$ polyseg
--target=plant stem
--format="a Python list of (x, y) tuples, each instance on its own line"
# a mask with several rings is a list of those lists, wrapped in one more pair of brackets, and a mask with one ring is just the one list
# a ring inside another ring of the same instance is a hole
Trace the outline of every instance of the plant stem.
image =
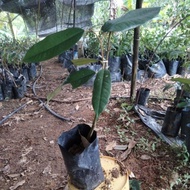
[(15, 42), (16, 38), (15, 40), (15, 35), (12, 22), (11, 18), (9, 13), (7, 13), (8, 22), (11, 32), (13, 38), (13, 42)]
[(90, 139), (93, 133), (95, 128), (96, 128), (96, 124), (97, 120), (96, 113), (93, 120), (92, 126), (88, 134), (87, 139), (89, 142), (90, 140)]
[(110, 44), (111, 36), (112, 32), (109, 32), (108, 37), (107, 51), (107, 55), (106, 60), (108, 60), (109, 56), (110, 48)]

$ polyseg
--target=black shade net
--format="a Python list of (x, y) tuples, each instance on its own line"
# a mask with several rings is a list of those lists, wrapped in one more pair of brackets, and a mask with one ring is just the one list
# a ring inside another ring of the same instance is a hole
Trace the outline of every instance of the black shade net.
[(44, 36), (73, 26), (83, 28), (88, 28), (92, 26), (91, 19), (92, 15), (93, 17), (94, 9), (94, 3), (103, 0), (45, 0), (0, 0), (0, 10), (18, 14), (22, 17), (28, 28), (30, 33), (36, 33), (40, 36)]

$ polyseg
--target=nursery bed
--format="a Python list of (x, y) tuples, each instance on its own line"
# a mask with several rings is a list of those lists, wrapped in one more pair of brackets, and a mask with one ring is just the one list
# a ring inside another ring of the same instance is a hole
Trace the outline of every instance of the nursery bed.
[[(0, 120), (19, 107), (27, 102), (31, 102), (0, 125), (0, 190), (33, 190), (63, 190), (67, 183), (67, 175), (61, 153), (57, 144), (57, 140), (61, 133), (73, 127), (79, 123), (91, 124), (93, 113), (91, 105), (91, 87), (83, 86), (73, 90), (70, 85), (66, 85), (61, 92), (49, 103), (49, 107), (62, 117), (67, 118), (65, 121), (54, 116), (46, 109), (41, 101), (45, 102), (47, 94), (57, 87), (68, 75), (67, 70), (63, 68), (61, 64), (57, 62), (57, 58), (41, 63), (42, 67), (42, 74), (35, 85), (36, 96), (33, 92), (32, 88), (34, 81), (30, 82), (27, 92), (24, 98), (20, 99), (13, 99), (6, 101), (0, 102)], [(113, 83), (111, 98), (108, 106), (105, 112), (101, 115), (97, 125), (97, 130), (99, 139), (100, 151), (102, 155), (123, 158), (122, 165), (126, 169), (131, 172), (131, 179), (136, 179), (140, 181), (142, 190), (146, 190), (151, 189), (155, 190), (168, 189), (178, 181), (179, 185), (174, 185), (172, 189), (187, 189), (188, 183), (187, 178), (183, 178), (184, 175), (190, 173), (190, 167), (185, 165), (185, 155), (181, 147), (173, 148), (159, 138), (149, 129), (144, 125), (138, 116), (134, 111), (126, 112), (121, 106), (131, 105), (129, 100), (130, 88), (130, 82), (122, 81), (123, 82)], [(175, 88), (172, 88), (164, 93), (162, 91), (165, 84), (171, 83), (169, 75), (159, 79), (147, 79), (143, 85), (151, 89), (150, 99), (147, 106), (164, 112), (173, 100)], [(121, 150), (119, 145), (129, 145), (130, 143), (134, 145), (131, 151)], [(137, 88), (141, 84), (137, 82)], [(184, 188), (180, 185), (185, 183)], [(40, 73), (40, 69), (38, 69), (38, 74)]]

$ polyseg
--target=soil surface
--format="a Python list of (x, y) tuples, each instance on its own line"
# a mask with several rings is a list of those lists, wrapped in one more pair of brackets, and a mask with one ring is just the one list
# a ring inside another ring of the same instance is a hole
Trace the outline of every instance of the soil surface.
[[(13, 99), (0, 102), (0, 120), (15, 110), (23, 104), (28, 103), (27, 105), (0, 125), (0, 190), (63, 190), (68, 182), (67, 172), (64, 163), (57, 141), (62, 132), (66, 131), (81, 123), (85, 123), (91, 125), (94, 115), (91, 101), (92, 87), (88, 86), (83, 86), (73, 90), (70, 85), (65, 85), (60, 93), (50, 101), (48, 107), (62, 117), (58, 118), (51, 114), (44, 106), (43, 101), (47, 106), (46, 101), (47, 94), (55, 89), (69, 74), (67, 70), (55, 58), (42, 63), (38, 68), (38, 80), (30, 81), (27, 92), (24, 98), (20, 99)], [(122, 169), (130, 173), (130, 180), (136, 179), (140, 182), (142, 190), (188, 189), (190, 186), (189, 178), (190, 168), (185, 159), (186, 153), (182, 147), (178, 148), (170, 146), (159, 138), (145, 125), (134, 111), (126, 111), (131, 104), (129, 100), (130, 90), (130, 81), (123, 81), (112, 84), (112, 92), (109, 104), (98, 121), (96, 130), (98, 133), (100, 153), (104, 155), (122, 159), (120, 163)], [(150, 88), (151, 92), (147, 107), (162, 111), (166, 110), (167, 106), (172, 104), (175, 89), (171, 89), (165, 92), (162, 91), (165, 84), (171, 83), (169, 75), (160, 79), (147, 79), (142, 86)], [(141, 83), (137, 83), (138, 88)]]

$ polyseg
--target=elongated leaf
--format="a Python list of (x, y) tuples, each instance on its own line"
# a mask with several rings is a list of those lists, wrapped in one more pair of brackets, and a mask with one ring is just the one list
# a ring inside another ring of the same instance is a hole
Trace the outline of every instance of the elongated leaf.
[(155, 17), (159, 13), (160, 9), (160, 7), (157, 7), (153, 8), (144, 8), (133, 10), (128, 12), (124, 15), (116, 19), (107, 21), (102, 27), (101, 30), (104, 32), (115, 32), (132, 29), (137, 27), (141, 25)]
[(170, 80), (174, 81), (179, 82), (183, 84), (187, 84), (190, 85), (190, 79), (184, 78), (173, 78)]
[(94, 82), (93, 94), (92, 101), (93, 108), (95, 112), (96, 116), (96, 119), (98, 119), (99, 115), (103, 112), (109, 100), (110, 95), (111, 91), (111, 79), (109, 70), (103, 69), (97, 73), (97, 74), (96, 78)]
[(48, 104), (50, 100), (56, 96), (58, 93), (59, 95), (60, 90), (61, 91), (63, 85), (64, 85), (62, 82), (62, 84), (58, 86), (55, 90), (47, 95), (47, 104)]
[(70, 84), (72, 85), (73, 89), (78, 87), (86, 83), (95, 73), (93, 70), (88, 69), (84, 68), (85, 69), (82, 69), (78, 71), (76, 71), (70, 74), (64, 83), (65, 84), (71, 83)]
[(69, 28), (63, 31), (57, 32), (46, 37), (46, 38), (32, 46), (27, 52), (23, 60), (25, 62), (38, 62), (50, 59), (51, 58), (60, 54), (71, 47), (77, 42), (79, 41), (79, 40), (82, 36), (84, 32), (84, 30), (79, 28)]
[(81, 59), (76, 59), (72, 60), (73, 64), (77, 66), (86, 65), (84, 64), (94, 63), (98, 61), (95, 59), (83, 58), (79, 58)]

